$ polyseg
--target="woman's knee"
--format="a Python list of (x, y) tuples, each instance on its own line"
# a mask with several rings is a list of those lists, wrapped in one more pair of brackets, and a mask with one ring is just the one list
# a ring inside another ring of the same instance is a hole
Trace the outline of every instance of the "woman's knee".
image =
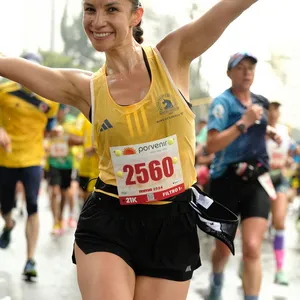
[(284, 217), (279, 217), (273, 218), (272, 223), (274, 229), (277, 230), (284, 230), (285, 228), (285, 217), (283, 216)]
[(266, 219), (259, 217), (253, 217), (251, 218), (245, 219), (242, 224), (242, 231), (243, 253), (243, 257), (247, 259), (252, 259), (254, 260), (259, 258), (260, 257), (261, 247), (262, 242), (264, 238), (264, 235), (268, 227), (268, 222)]
[(243, 241), (243, 255), (244, 259), (258, 259), (260, 258), (261, 246), (262, 241), (260, 239), (253, 237), (250, 238)]
[(226, 258), (228, 258), (231, 254), (231, 253), (228, 247), (222, 242), (218, 240), (216, 240), (215, 249), (215, 253), (219, 256)]

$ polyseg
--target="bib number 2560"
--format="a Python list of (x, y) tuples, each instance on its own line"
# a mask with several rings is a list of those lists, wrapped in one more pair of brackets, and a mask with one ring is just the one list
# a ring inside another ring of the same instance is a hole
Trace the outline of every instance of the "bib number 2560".
[(174, 170), (173, 161), (171, 157), (166, 157), (161, 160), (163, 161), (155, 160), (151, 160), (148, 164), (144, 163), (139, 163), (132, 165), (127, 164), (123, 166), (123, 172), (127, 174), (126, 181), (126, 185), (144, 184), (149, 182), (150, 180), (155, 181), (159, 181), (164, 177), (168, 178), (174, 175)]

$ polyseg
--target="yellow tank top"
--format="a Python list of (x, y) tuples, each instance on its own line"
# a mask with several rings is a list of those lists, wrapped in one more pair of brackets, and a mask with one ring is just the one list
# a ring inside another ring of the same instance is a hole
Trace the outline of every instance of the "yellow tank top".
[(15, 82), (8, 82), (0, 85), (0, 127), (3, 126), (3, 127), (11, 138), (11, 151), (7, 152), (0, 147), (0, 165), (9, 168), (21, 168), (41, 165), (45, 154), (43, 145), (44, 133), (49, 118), (50, 119), (55, 118), (58, 110), (59, 104), (46, 99), (34, 94), (29, 93), (28, 91), (23, 89)]
[[(166, 179), (175, 169), (181, 174), (183, 191), (193, 185), (196, 181), (196, 174), (194, 166), (195, 158), (195, 116), (175, 85), (157, 49), (150, 47), (143, 47), (145, 52), (151, 72), (152, 80), (149, 91), (145, 97), (138, 103), (128, 106), (121, 106), (114, 102), (109, 92), (105, 69), (105, 65), (95, 74), (91, 83), (92, 95), (92, 116), (94, 135), (96, 141), (99, 158), (99, 178), (107, 184), (118, 186), (118, 191), (120, 196), (118, 178), (130, 184), (134, 183), (135, 190), (144, 191), (151, 187), (151, 183), (155, 182), (158, 190), (164, 186), (160, 184), (161, 173)], [(172, 147), (171, 157), (163, 157), (163, 150), (168, 146)], [(146, 179), (151, 176), (150, 186)], [(152, 160), (148, 162), (148, 152)], [(122, 158), (121, 162), (115, 161)], [(181, 167), (179, 172), (178, 163)]]

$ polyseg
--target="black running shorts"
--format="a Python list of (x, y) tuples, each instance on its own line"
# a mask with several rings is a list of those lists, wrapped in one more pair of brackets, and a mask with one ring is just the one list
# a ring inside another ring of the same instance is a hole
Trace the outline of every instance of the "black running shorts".
[(64, 190), (68, 189), (71, 185), (72, 177), (72, 169), (60, 169), (50, 166), (49, 173), (49, 185), (52, 186), (56, 186), (56, 185), (60, 186), (61, 189)]
[(227, 171), (224, 175), (216, 179), (212, 179), (210, 183), (210, 194), (211, 198), (218, 202), (222, 204), (237, 215), (240, 215), (241, 220), (252, 217), (261, 217), (267, 219), (270, 211), (270, 199), (268, 195), (257, 179), (250, 181), (244, 181), (232, 171)]
[(24, 186), (26, 203), (28, 216), (35, 214), (38, 210), (38, 197), (41, 179), (42, 173), (42, 168), (39, 166), (31, 166), (33, 167), (16, 168), (12, 168), (0, 167), (0, 206), (2, 214), (5, 215), (12, 211), (15, 205), (15, 195), (16, 185), (18, 181), (22, 182)]
[[(83, 207), (79, 220), (77, 229), (75, 235), (75, 241), (79, 248), (86, 254), (97, 252), (108, 252), (119, 256), (134, 270), (137, 276), (145, 276), (168, 279), (175, 281), (183, 281), (190, 280), (193, 274), (193, 271), (201, 265), (199, 243), (196, 226), (196, 213), (187, 202), (191, 195), (189, 190), (187, 201), (183, 202), (175, 202), (163, 205), (139, 205), (121, 206), (118, 199), (106, 195), (101, 193), (92, 193)], [(76, 262), (73, 252), (73, 262)]]

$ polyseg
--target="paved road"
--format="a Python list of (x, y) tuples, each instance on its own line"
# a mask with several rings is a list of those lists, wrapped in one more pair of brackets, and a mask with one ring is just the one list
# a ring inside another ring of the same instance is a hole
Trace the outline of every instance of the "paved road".
[[(21, 275), (24, 266), (25, 254), (24, 218), (16, 216), (17, 224), (13, 234), (13, 240), (8, 250), (0, 250), (0, 300), (80, 300), (81, 298), (77, 287), (75, 266), (71, 262), (70, 255), (71, 257), (73, 238), (73, 230), (68, 231), (63, 237), (56, 238), (52, 237), (49, 233), (51, 229), (51, 216), (49, 210), (47, 197), (42, 193), (40, 198), (41, 218), (41, 231), (38, 252), (36, 258), (38, 265), (39, 277), (36, 283), (32, 283), (24, 282)], [(260, 299), (265, 300), (300, 300), (300, 235), (294, 230), (294, 217), (291, 211), (288, 224), (287, 257), (287, 271), (289, 272), (291, 283), (289, 287), (282, 287), (272, 284), (274, 267), (272, 250), (270, 241), (266, 240), (263, 247), (263, 260), (264, 278), (262, 292)], [(202, 300), (206, 292), (210, 268), (209, 258), (212, 240), (201, 235), (201, 247), (203, 266), (196, 271), (191, 284), (188, 300)], [(237, 270), (240, 257), (240, 242), (238, 238), (236, 241), (237, 253), (236, 257), (231, 258), (226, 274), (226, 283), (224, 293), (224, 300), (238, 300), (242, 299), (241, 282), (237, 275)], [(0, 229), (4, 223), (0, 221)]]

